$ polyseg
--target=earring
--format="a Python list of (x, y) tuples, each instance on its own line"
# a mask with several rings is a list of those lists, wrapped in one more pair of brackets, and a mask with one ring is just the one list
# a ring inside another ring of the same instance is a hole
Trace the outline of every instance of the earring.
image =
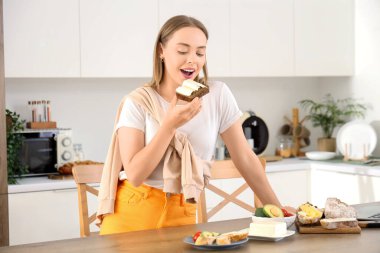
[(162, 63), (164, 63), (164, 57), (162, 57), (160, 58)]

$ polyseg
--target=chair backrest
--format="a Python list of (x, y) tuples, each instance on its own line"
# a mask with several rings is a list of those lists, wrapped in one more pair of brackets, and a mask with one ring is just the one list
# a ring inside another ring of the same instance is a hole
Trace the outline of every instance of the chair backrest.
[(94, 183), (100, 183), (103, 169), (103, 164), (93, 164), (91, 165), (77, 165), (73, 166), (72, 172), (77, 185), (78, 197), (79, 216), (80, 226), (80, 236), (85, 237), (90, 236), (90, 224), (94, 222), (96, 218), (96, 213), (93, 213), (90, 217), (89, 215), (87, 193), (88, 192), (98, 197), (98, 190), (87, 184)]
[[(223, 160), (221, 161), (215, 161), (211, 169), (211, 177), (210, 183), (206, 186), (204, 191), (201, 194), (197, 209), (198, 209), (197, 216), (198, 214), (198, 223), (203, 223), (207, 222), (210, 218), (223, 209), (227, 204), (231, 202), (239, 206), (244, 209), (249, 211), (253, 213), (256, 207), (261, 207), (262, 203), (254, 193), (254, 205), (248, 203), (236, 198), (237, 196), (249, 188), (248, 184), (244, 182), (239, 188), (232, 193), (227, 193), (221, 189), (212, 184), (212, 180), (219, 179), (226, 179), (243, 178), (235, 166), (232, 160)], [(215, 207), (208, 211), (207, 212), (206, 193), (206, 189), (209, 190), (223, 198), (224, 199), (215, 206)], [(266, 162), (264, 158), (259, 158), (263, 168), (265, 169)]]

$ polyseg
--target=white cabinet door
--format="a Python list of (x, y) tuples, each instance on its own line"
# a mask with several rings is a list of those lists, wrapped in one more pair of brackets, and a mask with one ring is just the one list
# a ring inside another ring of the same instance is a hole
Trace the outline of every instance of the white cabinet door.
[(375, 198), (371, 198), (368, 194), (372, 192), (373, 196), (376, 194), (371, 186), (377, 187), (374, 184), (366, 185), (370, 182), (372, 182), (370, 177), (365, 176), (361, 176), (353, 174), (344, 173), (340, 172), (328, 171), (316, 169), (311, 171), (312, 182), (311, 189), (312, 201), (311, 203), (320, 207), (324, 207), (327, 198), (331, 197), (335, 197), (348, 204), (356, 204), (368, 202), (375, 201)]
[(80, 5), (81, 63), (81, 71), (82, 77), (147, 77), (152, 75), (153, 69), (153, 54), (154, 44), (158, 30), (158, 1), (146, 0), (81, 0)]
[[(77, 189), (66, 189), (64, 190), (57, 190), (37, 192), (19, 193), (9, 194), (9, 221), (10, 245), (14, 245), (47, 241), (67, 239), (80, 237)], [(91, 214), (96, 210), (97, 200), (95, 197), (88, 195), (89, 207), (89, 211)], [(92, 226), (91, 230), (95, 232), (96, 226)]]
[(301, 76), (315, 75), (318, 76), (341, 75), (354, 75), (354, 0), (295, 0), (295, 67), (296, 75)]
[(230, 37), (231, 45), (231, 76), (291, 76), (294, 72), (293, 51), (294, 42), (293, 15), (293, 0), (284, 0), (280, 1), (270, 0), (231, 0), (231, 16), (230, 25), (231, 33)]
[(358, 177), (358, 181), (360, 192), (360, 194), (359, 199), (360, 203), (376, 202), (380, 202), (380, 178), (378, 175), (377, 177), (373, 176), (365, 176), (359, 175)]
[(79, 18), (78, 0), (4, 0), (4, 43), (5, 77), (80, 77)]
[(277, 172), (273, 172), (267, 173), (268, 180), (269, 180), (273, 189), (280, 201), (282, 205), (289, 206), (296, 208), (300, 205), (310, 200), (310, 174), (308, 169), (303, 170)]
[(229, 46), (229, 0), (180, 0), (182, 1), (174, 0), (161, 0), (159, 6), (159, 13), (160, 27), (170, 18), (176, 15), (189, 15), (201, 21), (206, 27), (209, 34), (209, 38), (207, 48), (207, 64), (209, 72), (209, 76), (213, 77), (218, 76), (229, 76), (230, 49)]

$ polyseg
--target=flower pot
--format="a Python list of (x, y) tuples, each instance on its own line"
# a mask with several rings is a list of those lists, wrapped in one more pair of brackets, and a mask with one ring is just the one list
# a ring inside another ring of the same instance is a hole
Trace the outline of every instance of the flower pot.
[(318, 151), (336, 152), (336, 138), (318, 138), (317, 143), (318, 147)]

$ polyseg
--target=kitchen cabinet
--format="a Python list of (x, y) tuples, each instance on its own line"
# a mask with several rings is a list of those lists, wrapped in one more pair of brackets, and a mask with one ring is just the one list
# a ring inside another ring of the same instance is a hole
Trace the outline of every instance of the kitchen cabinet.
[(230, 34), (228, 29), (229, 25), (229, 0), (184, 0), (180, 1), (174, 0), (161, 0), (159, 6), (159, 24), (160, 28), (170, 17), (177, 15), (188, 15), (198, 19), (205, 25), (209, 33), (209, 38), (207, 48), (207, 57), (208, 73), (211, 77), (218, 76), (218, 77), (225, 76), (229, 76), (230, 60), (230, 42), (229, 38)]
[(285, 0), (281, 1), (269, 0), (185, 0), (181, 1), (169, 0), (129, 0), (4, 0), (4, 37), (5, 77), (150, 77), (152, 73), (152, 64), (154, 42), (160, 27), (170, 17), (180, 14), (190, 15), (201, 20), (209, 31), (207, 58), (210, 77), (312, 76), (337, 76), (352, 75), (354, 71), (354, 0)]
[(269, 0), (231, 0), (230, 27), (230, 35), (231, 47), (230, 51), (231, 63), (231, 76), (293, 76), (293, 71), (294, 32), (293, 23), (293, 0), (285, 0), (281, 1)]
[[(9, 219), (10, 245), (15, 245), (29, 243), (76, 238), (80, 237), (77, 189), (64, 189), (62, 190), (56, 190), (33, 192), (19, 193), (9, 194)], [(97, 206), (97, 199), (88, 194), (89, 212), (95, 211)], [(96, 231), (97, 227), (93, 224), (92, 231)]]
[(354, 0), (294, 0), (295, 16), (294, 14), (295, 32), (294, 40), (295, 50), (295, 75), (300, 76), (337, 76), (354, 75)]
[(231, 4), (231, 18), (230, 22), (231, 30), (231, 76), (342, 76), (354, 74), (354, 0), (338, 0), (334, 1), (326, 0), (289, 0), (283, 1), (243, 0), (233, 0)]
[(5, 77), (80, 77), (80, 60), (79, 17), (78, 0), (4, 0), (4, 43)]
[(274, 191), (279, 199), (282, 205), (288, 206), (297, 207), (301, 204), (307, 202), (311, 197), (311, 192), (309, 187), (311, 180), (310, 176), (310, 172), (306, 166), (304, 170), (285, 171), (280, 171), (267, 173), (268, 178)]
[(312, 197), (311, 202), (315, 205), (323, 207), (327, 198), (330, 197), (335, 197), (348, 204), (357, 204), (378, 201), (380, 201), (380, 177), (354, 174), (319, 169), (315, 169), (311, 171), (312, 182), (311, 187), (311, 195)]
[(158, 32), (158, 1), (146, 0), (132, 0), (128, 1), (118, 0), (112, 0), (108, 1), (100, 0), (80, 0), (80, 27), (81, 49), (81, 77), (147, 77), (152, 75), (154, 43)]

